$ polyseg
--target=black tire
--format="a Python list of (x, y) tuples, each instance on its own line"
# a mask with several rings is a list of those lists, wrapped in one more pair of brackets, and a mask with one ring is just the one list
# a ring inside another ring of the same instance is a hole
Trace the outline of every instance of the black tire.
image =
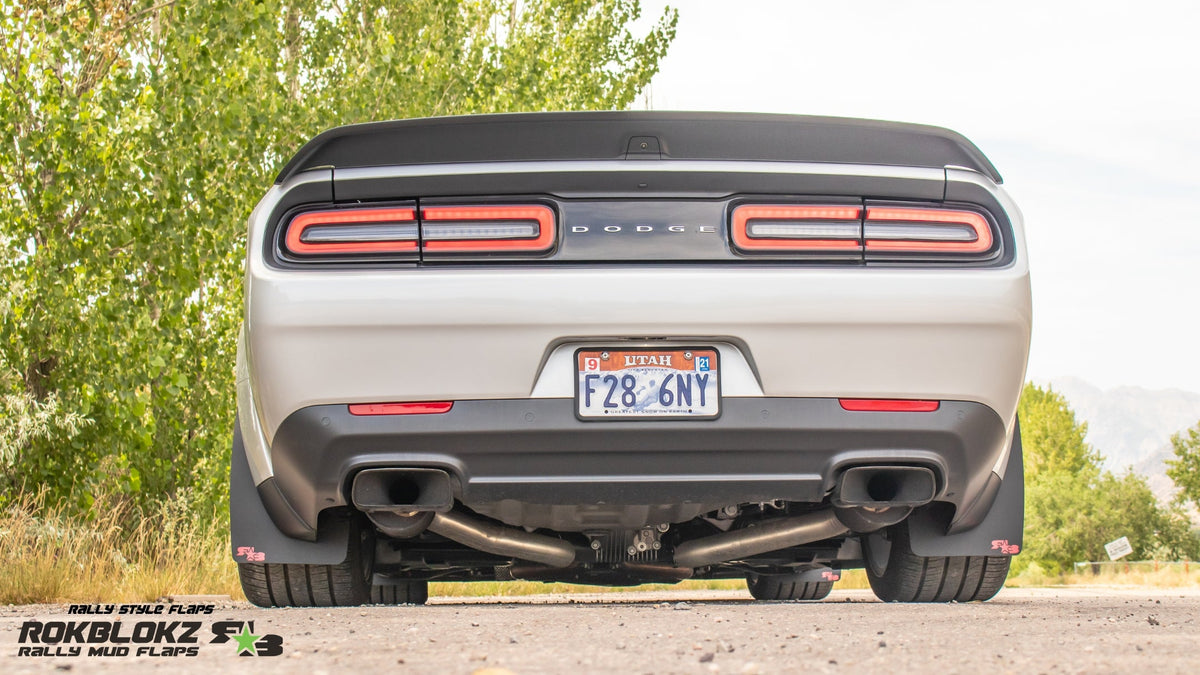
[(878, 598), (886, 602), (964, 602), (989, 600), (1002, 589), (1010, 567), (1011, 556), (962, 556), (922, 557), (912, 553), (907, 522), (887, 529), (885, 534), (876, 533), (862, 537), (866, 571), (871, 588)]
[(397, 583), (381, 584), (376, 584), (372, 586), (370, 594), (371, 604), (399, 605), (403, 604), (424, 605), (428, 598), (428, 581), (402, 581)]
[(828, 596), (832, 589), (834, 582), (808, 582), (799, 580), (801, 575), (771, 575), (749, 574), (747, 578), (747, 586), (752, 596), (757, 600), (812, 601), (821, 600)]
[(238, 563), (239, 575), (243, 591), (249, 601), (261, 607), (327, 607), (360, 605), (369, 601), (371, 593), (370, 581), (374, 547), (372, 530), (358, 526), (356, 521), (350, 528), (349, 550), (345, 561), (334, 565), (300, 564)]

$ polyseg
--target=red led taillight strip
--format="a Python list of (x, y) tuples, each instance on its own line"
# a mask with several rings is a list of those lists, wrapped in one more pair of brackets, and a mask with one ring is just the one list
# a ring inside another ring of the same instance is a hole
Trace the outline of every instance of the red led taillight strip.
[(880, 399), (844, 399), (838, 399), (841, 406), (845, 411), (864, 412), (932, 412), (938, 410), (941, 402), (934, 400)]
[(894, 252), (980, 254), (989, 251), (993, 245), (993, 235), (990, 225), (982, 215), (971, 211), (918, 208), (880, 207), (868, 207), (864, 227), (865, 248), (867, 252), (876, 251)]
[[(418, 247), (415, 208), (371, 208), (305, 212), (294, 217), (289, 224), (285, 238), (285, 246), (289, 252), (299, 255), (311, 255), (357, 253), (415, 253)], [(346, 236), (335, 236), (323, 241), (308, 241), (305, 233), (320, 230), (334, 233), (344, 227)]]
[(421, 414), (442, 414), (450, 411), (454, 405), (452, 401), (444, 402), (424, 402), (353, 404), (348, 406), (350, 414), (358, 416), (408, 415)]
[[(430, 206), (421, 209), (422, 226), (433, 232), (437, 224), (456, 224), (461, 233), (460, 238), (427, 238), (423, 243), (423, 249), (432, 252), (544, 252), (553, 247), (556, 237), (556, 224), (553, 210), (544, 205), (511, 205), (481, 206)], [(536, 224), (536, 231), (526, 236), (506, 234), (489, 237), (487, 232), (504, 230), (504, 225), (515, 223)]]
[[(733, 210), (731, 228), (732, 241), (737, 248), (749, 251), (768, 251), (772, 250), (849, 252), (861, 249), (859, 222), (862, 208), (855, 206), (814, 205), (740, 205)], [(774, 225), (774, 229), (780, 232), (786, 231), (789, 225), (795, 225), (795, 236), (754, 236), (752, 229), (753, 221), (765, 221)]]

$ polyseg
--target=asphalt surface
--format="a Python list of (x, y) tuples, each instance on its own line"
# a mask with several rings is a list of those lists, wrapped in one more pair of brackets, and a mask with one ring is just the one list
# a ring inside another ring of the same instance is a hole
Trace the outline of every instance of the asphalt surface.
[[(156, 672), (189, 673), (225, 671), (341, 673), (362, 672), (515, 674), (576, 672), (599, 673), (848, 673), (852, 672), (1027, 673), (1200, 673), (1200, 589), (1067, 587), (1053, 589), (1005, 590), (989, 603), (934, 605), (882, 604), (867, 591), (837, 591), (821, 603), (755, 603), (743, 592), (707, 591), (532, 596), (519, 598), (432, 598), (428, 606), (261, 610), (244, 603), (218, 602), (210, 615), (121, 616), (123, 636), (138, 623), (198, 622), (197, 643), (184, 643), (181, 628), (169, 630), (175, 649), (195, 647), (196, 656), (164, 656), (168, 636), (157, 635), (158, 644), (127, 642), (130, 651), (156, 649), (157, 655), (89, 656), (87, 643), (79, 656), (17, 656), (21, 647), (33, 647), (28, 626), (41, 621), (43, 630), (61, 630), (70, 621), (110, 622), (116, 615), (68, 615), (66, 605), (11, 606), (0, 608), (0, 672)], [(217, 632), (235, 633), (261, 652), (281, 651), (278, 656), (237, 656), (239, 641), (212, 642)], [(123, 646), (109, 639), (99, 645), (110, 649)], [(141, 640), (154, 628), (143, 627)]]

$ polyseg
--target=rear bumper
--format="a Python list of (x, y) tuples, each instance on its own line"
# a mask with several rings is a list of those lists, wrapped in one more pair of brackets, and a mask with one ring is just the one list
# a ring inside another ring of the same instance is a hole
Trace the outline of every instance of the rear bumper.
[(936, 500), (954, 506), (956, 514), (951, 530), (972, 526), (989, 506), (996, 482), (992, 468), (1004, 458), (1008, 440), (1004, 422), (994, 410), (975, 402), (949, 401), (928, 413), (847, 412), (833, 398), (724, 398), (721, 418), (709, 421), (583, 422), (575, 418), (572, 399), (459, 400), (445, 415), (352, 416), (345, 405), (318, 405), (297, 410), (281, 423), (269, 450), (275, 474), (257, 486), (265, 507), (280, 530), (295, 538), (313, 539), (320, 511), (349, 504), (348, 486), (357, 470), (374, 467), (433, 467), (450, 473), (456, 498), (471, 509), (513, 520), (524, 505), (680, 505), (696, 512), (729, 504), (778, 500), (819, 503), (826, 498), (844, 468), (876, 464), (928, 466), (938, 479)]

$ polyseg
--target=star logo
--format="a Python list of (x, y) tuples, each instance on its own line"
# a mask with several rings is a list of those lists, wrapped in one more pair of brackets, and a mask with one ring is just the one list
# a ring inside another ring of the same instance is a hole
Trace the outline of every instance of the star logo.
[(243, 625), (242, 633), (233, 636), (237, 642), (238, 648), (238, 656), (248, 653), (252, 656), (258, 655), (255, 648), (255, 643), (262, 636), (252, 634), (247, 626)]

